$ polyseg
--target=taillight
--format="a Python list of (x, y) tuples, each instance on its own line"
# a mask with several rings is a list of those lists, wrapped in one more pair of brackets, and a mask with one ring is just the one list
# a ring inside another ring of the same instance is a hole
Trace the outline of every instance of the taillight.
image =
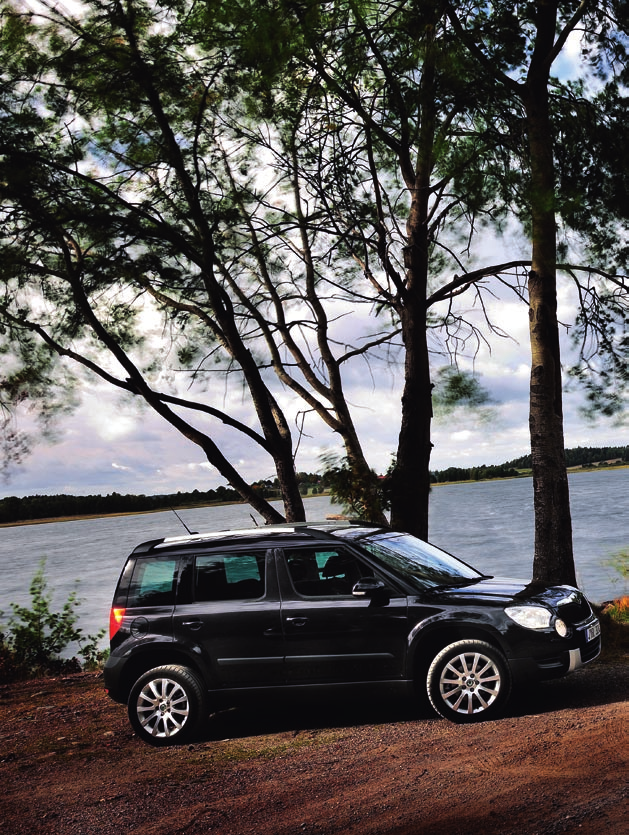
[(120, 628), (125, 612), (125, 608), (111, 608), (110, 612), (109, 629), (109, 635), (111, 641)]

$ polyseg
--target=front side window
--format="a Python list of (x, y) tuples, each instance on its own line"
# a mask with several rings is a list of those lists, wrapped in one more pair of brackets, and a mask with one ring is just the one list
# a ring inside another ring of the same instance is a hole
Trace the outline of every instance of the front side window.
[(286, 559), (290, 577), (294, 588), (300, 595), (308, 597), (351, 595), (353, 586), (363, 577), (373, 577), (373, 571), (352, 554), (342, 549), (323, 547), (321, 548), (304, 548), (286, 552)]
[(147, 559), (138, 559), (135, 565), (130, 585), (127, 605), (131, 607), (148, 606), (159, 606), (174, 605), (175, 601), (178, 562), (176, 558), (151, 558)]
[(232, 553), (228, 554), (216, 553), (198, 556), (195, 561), (194, 582), (194, 598), (196, 602), (244, 599), (254, 599), (262, 597), (265, 592), (264, 578), (265, 552), (253, 552), (251, 553)]

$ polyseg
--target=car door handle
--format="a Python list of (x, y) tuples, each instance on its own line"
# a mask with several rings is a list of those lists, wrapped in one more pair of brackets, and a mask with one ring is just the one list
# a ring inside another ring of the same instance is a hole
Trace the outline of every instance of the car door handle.
[(308, 619), (307, 617), (287, 617), (286, 622), (290, 624), (298, 627), (302, 627), (307, 623)]
[(182, 625), (194, 631), (201, 629), (203, 624), (202, 620), (198, 619), (188, 621), (184, 621)]

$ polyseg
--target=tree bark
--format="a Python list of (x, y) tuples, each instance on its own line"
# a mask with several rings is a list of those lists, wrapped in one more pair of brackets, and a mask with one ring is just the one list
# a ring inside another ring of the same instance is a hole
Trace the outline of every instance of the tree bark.
[(424, 540), (428, 539), (428, 519), (430, 486), (431, 424), (432, 416), (431, 387), (426, 330), (425, 304), (411, 303), (402, 312), (402, 323), (405, 348), (405, 380), (401, 403), (402, 411), (396, 463), (392, 475), (391, 498), (391, 526), (395, 529), (406, 531)]
[(548, 92), (550, 65), (548, 58), (553, 48), (556, 28), (557, 1), (539, 3), (537, 13), (537, 35), (528, 75), (522, 96), (527, 119), (531, 174), (532, 268), (529, 275), (529, 324), (531, 355), (530, 401), (529, 420), (534, 488), (535, 538), (533, 580), (548, 583), (576, 583), (572, 543), (572, 529), (568, 480), (565, 460), (563, 422), (561, 363), (557, 314), (555, 184), (552, 134)]
[(429, 240), (428, 223), (434, 154), (436, 111), (437, 105), (435, 27), (426, 33), (427, 44), (419, 92), (420, 100), (420, 129), (414, 181), (406, 182), (411, 194), (411, 204), (407, 224), (407, 245), (405, 251), (406, 287), (402, 294), (399, 312), (405, 349), (405, 377), (401, 405), (401, 424), (398, 442), (396, 464), (392, 477), (391, 502), (391, 525), (426, 540), (428, 536), (429, 511), (432, 404), (431, 395), (432, 390), (427, 331), (427, 306), (429, 263)]

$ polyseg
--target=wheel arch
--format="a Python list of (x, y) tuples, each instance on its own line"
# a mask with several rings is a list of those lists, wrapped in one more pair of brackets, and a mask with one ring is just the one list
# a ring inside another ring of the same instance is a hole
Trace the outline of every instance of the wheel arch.
[(475, 623), (464, 621), (439, 620), (416, 630), (409, 648), (408, 661), (408, 675), (415, 680), (424, 680), (432, 661), (439, 652), (451, 644), (463, 640), (481, 640), (493, 646), (504, 656), (508, 664), (508, 654), (504, 643), (499, 632), (491, 624)]
[(161, 645), (157, 646), (149, 646), (133, 655), (126, 663), (120, 682), (120, 692), (126, 703), (132, 688), (136, 681), (145, 673), (154, 668), (170, 665), (176, 665), (187, 668), (196, 674), (206, 689), (209, 689), (207, 672), (201, 659), (191, 655), (170, 645)]

